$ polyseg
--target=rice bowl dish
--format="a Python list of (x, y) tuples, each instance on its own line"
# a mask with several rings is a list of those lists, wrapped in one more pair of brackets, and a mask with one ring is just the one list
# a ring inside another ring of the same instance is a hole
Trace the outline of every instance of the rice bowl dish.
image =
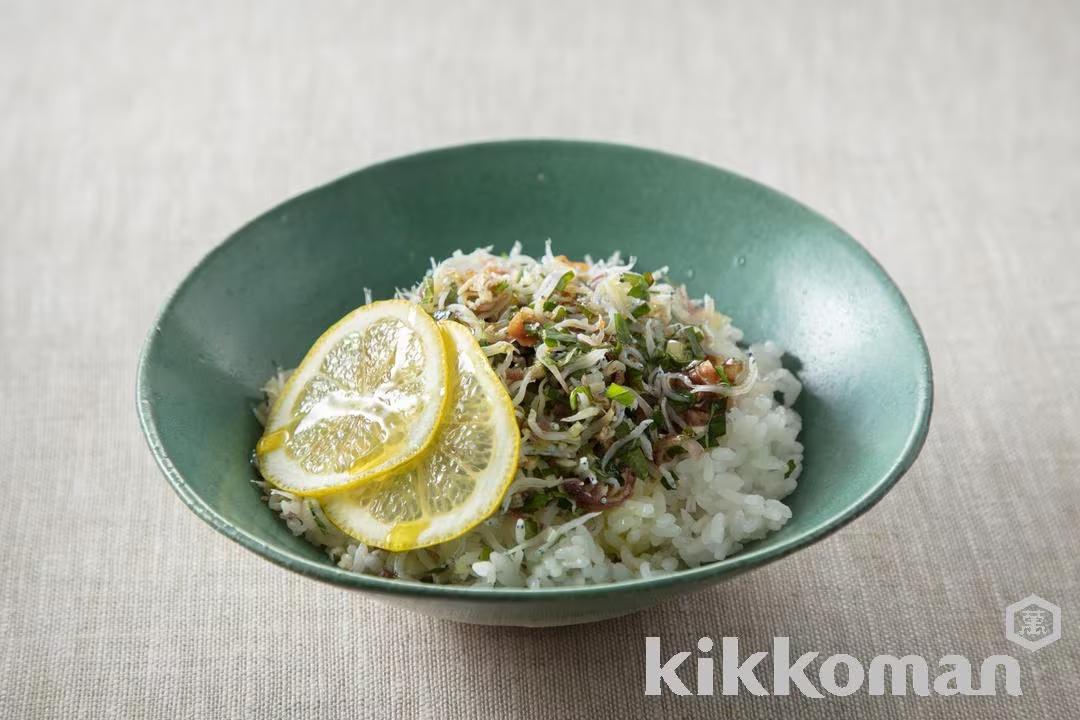
[[(452, 539), (406, 550), (388, 549), (344, 531), (327, 512), (328, 498), (293, 492), (259, 480), (266, 501), (295, 534), (323, 548), (332, 562), (347, 571), (428, 583), (534, 588), (594, 584), (654, 576), (721, 560), (782, 527), (792, 514), (782, 499), (795, 489), (802, 469), (801, 420), (792, 408), (802, 387), (796, 377), (781, 365), (783, 350), (771, 340), (744, 346), (742, 332), (705, 297), (697, 301), (668, 279), (667, 268), (640, 273), (632, 257), (574, 261), (554, 254), (549, 245), (544, 255), (535, 259), (515, 248), (503, 256), (484, 248), (436, 262), (414, 287), (398, 291), (398, 296), (439, 321), (468, 329), (504, 389), (517, 425), (511, 429), (520, 448), (515, 470), (494, 511)], [(266, 403), (255, 411), (264, 424), (286, 386), (290, 373), (280, 372), (265, 385)]]

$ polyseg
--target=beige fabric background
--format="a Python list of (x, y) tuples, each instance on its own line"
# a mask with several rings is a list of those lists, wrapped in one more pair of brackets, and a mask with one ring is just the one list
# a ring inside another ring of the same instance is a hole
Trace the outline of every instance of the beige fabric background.
[[(8, 2), (0, 3), (0, 441), (0, 713), (1, 717), (726, 717), (1077, 717), (1080, 712), (1080, 494), (1080, 340), (1080, 6), (1074, 2), (764, 3), (248, 3)], [(433, 146), (520, 135), (595, 138), (657, 147), (720, 164), (778, 187), (832, 217), (864, 242), (905, 291), (927, 335), (936, 370), (937, 404), (929, 441), (912, 471), (872, 513), (825, 541), (775, 565), (640, 615), (590, 626), (538, 631), (458, 626), (407, 614), (285, 572), (228, 542), (185, 510), (156, 469), (137, 429), (133, 397), (136, 354), (161, 301), (200, 257), (243, 222), (287, 197), (373, 161)], [(739, 635), (745, 645), (766, 650), (773, 635), (791, 635), (796, 648), (869, 658), (879, 653), (1017, 655), (1024, 669), (1022, 698), (645, 698), (642, 638), (659, 634), (672, 654), (703, 636)], [(1003, 640), (1002, 609), (1031, 592), (1062, 605), (1065, 638), (1033, 654)]]

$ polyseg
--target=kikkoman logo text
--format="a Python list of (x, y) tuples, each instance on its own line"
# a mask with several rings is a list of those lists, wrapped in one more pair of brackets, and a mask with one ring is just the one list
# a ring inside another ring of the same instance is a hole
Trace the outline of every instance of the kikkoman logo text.
[[(722, 637), (719, 658), (714, 657), (715, 642), (708, 636), (698, 639), (696, 660), (692, 673), (682, 669), (693, 653), (683, 650), (663, 659), (660, 637), (645, 637), (645, 695), (661, 695), (666, 691), (679, 695), (713, 695), (718, 691), (724, 695), (736, 695), (744, 691), (754, 695), (790, 695), (794, 687), (805, 697), (822, 698), (826, 695), (847, 696), (865, 690), (870, 695), (991, 695), (998, 694), (999, 669), (1003, 670), (1004, 692), (1012, 696), (1021, 696), (1020, 667), (1017, 659), (1007, 655), (990, 655), (978, 665), (978, 685), (973, 684), (973, 665), (966, 657), (949, 654), (938, 659), (933, 666), (923, 657), (916, 655), (877, 655), (867, 663), (847, 654), (836, 654), (825, 657), (813, 673), (809, 667), (820, 657), (821, 652), (807, 652), (792, 660), (789, 637), (773, 637), (771, 664), (767, 662), (770, 652), (758, 651), (741, 658), (738, 637)], [(756, 672), (772, 665), (771, 685), (767, 687)]]

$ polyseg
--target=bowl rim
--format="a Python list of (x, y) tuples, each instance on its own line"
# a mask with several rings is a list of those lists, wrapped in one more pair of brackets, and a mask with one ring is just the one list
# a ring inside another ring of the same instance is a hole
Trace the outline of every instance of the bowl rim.
[[(330, 584), (382, 594), (498, 601), (511, 599), (534, 600), (557, 597), (581, 597), (643, 591), (720, 578), (771, 563), (827, 537), (874, 507), (914, 463), (928, 435), (933, 405), (933, 374), (928, 346), (908, 302), (883, 267), (858, 241), (823, 215), (783, 193), (737, 173), (681, 155), (624, 144), (590, 140), (537, 138), (500, 140), (461, 144), (417, 152), (371, 164), (283, 201), (242, 226), (202, 257), (164, 302), (142, 346), (137, 367), (136, 404), (141, 429), (158, 466), (174, 490), (191, 511), (224, 536), (281, 567)], [(357, 573), (338, 567), (328, 560), (318, 562), (268, 543), (230, 523), (196, 493), (170, 459), (160, 436), (148, 375), (149, 358), (163, 322), (190, 283), (213, 258), (237, 241), (244, 231), (274, 213), (365, 172), (392, 165), (481, 150), (510, 149), (527, 146), (650, 155), (656, 159), (687, 164), (735, 179), (792, 203), (833, 228), (839, 241), (847, 244), (859, 256), (900, 309), (923, 360), (915, 390), (917, 416), (902, 449), (889, 468), (871, 487), (833, 516), (783, 542), (765, 547), (751, 547), (719, 561), (656, 576), (591, 585), (525, 588), (466, 585), (437, 585)]]

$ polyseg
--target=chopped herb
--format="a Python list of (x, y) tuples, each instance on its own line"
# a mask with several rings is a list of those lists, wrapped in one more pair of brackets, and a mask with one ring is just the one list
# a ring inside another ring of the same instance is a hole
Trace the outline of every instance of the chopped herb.
[(543, 393), (548, 400), (552, 402), (559, 402), (564, 398), (560, 388), (555, 385), (545, 385)]
[(683, 343), (677, 340), (672, 339), (667, 341), (665, 348), (666, 354), (676, 362), (682, 364), (687, 363), (692, 357)]
[(630, 286), (627, 293), (630, 297), (641, 300), (646, 300), (649, 296), (649, 287), (651, 283), (647, 282), (644, 276), (636, 273), (623, 273), (619, 279)]
[(568, 271), (562, 275), (554, 287), (554, 292), (559, 292), (563, 291), (574, 277), (575, 276), (573, 271)]
[(446, 296), (445, 304), (453, 304), (458, 302), (458, 296), (457, 285), (451, 284), (448, 292)]
[(717, 402), (710, 405), (710, 413), (704, 441), (704, 448), (714, 447), (718, 439), (726, 434), (726, 403), (722, 402)]
[(674, 372), (682, 370), (686, 364), (685, 362), (681, 362), (665, 352), (659, 359), (658, 364), (665, 372)]
[(509, 281), (504, 280), (495, 284), (492, 288), (492, 292), (497, 295), (507, 290), (509, 286)]
[(726, 368), (722, 364), (720, 368), (716, 368), (719, 380), (718, 384), (726, 386), (731, 386), (732, 384), (730, 380), (727, 375)]
[(424, 309), (430, 311), (434, 309), (434, 283), (432, 277), (428, 276), (423, 279), (418, 291), (419, 303)]
[(796, 468), (796, 462), (792, 459), (787, 462), (787, 468), (784, 477), (785, 479), (789, 478)]
[(676, 407), (676, 409), (686, 409), (695, 403), (697, 399), (694, 397), (693, 393), (687, 392), (676, 392), (668, 396), (668, 402)]
[(636, 368), (628, 367), (625, 372), (627, 385), (634, 389), (639, 391), (643, 389), (643, 375), (642, 371)]
[(633, 338), (626, 319), (621, 313), (615, 313), (613, 317), (616, 336), (619, 342), (625, 344), (629, 344), (633, 342)]
[(578, 398), (582, 397), (586, 399), (590, 399), (590, 394), (588, 388), (582, 384), (578, 386), (574, 387), (569, 396), (569, 402), (571, 409), (575, 411), (579, 409), (579, 402)]
[(543, 310), (546, 312), (550, 312), (554, 310), (557, 306), (557, 302), (554, 300), (548, 300), (543, 303)]
[(553, 325), (549, 324), (544, 326), (542, 333), (542, 337), (545, 343), (549, 347), (555, 347), (561, 343), (577, 343), (577, 336), (557, 330)]
[(524, 534), (526, 540), (530, 539), (539, 533), (539, 524), (532, 518), (524, 518)]
[(635, 318), (639, 318), (649, 313), (651, 309), (648, 303), (643, 303), (633, 309), (631, 314)]
[(633, 391), (628, 388), (613, 382), (607, 388), (605, 392), (606, 397), (615, 401), (626, 407), (630, 407), (636, 403), (636, 397)]
[(482, 561), (487, 561), (490, 557), (492, 550), (489, 546), (486, 545), (482, 547), (480, 552), (479, 559)]
[(687, 327), (686, 332), (687, 339), (692, 354), (695, 359), (702, 359), (706, 356), (701, 345), (701, 341), (703, 337), (701, 330), (695, 327)]
[(651, 476), (651, 469), (647, 460), (640, 446), (635, 445), (632, 449), (624, 454), (621, 459), (624, 466), (629, 468), (633, 472), (635, 476), (641, 479), (645, 479)]
[(552, 498), (552, 494), (544, 491), (537, 491), (530, 495), (523, 504), (522, 509), (527, 512), (534, 512), (541, 509), (547, 505)]

